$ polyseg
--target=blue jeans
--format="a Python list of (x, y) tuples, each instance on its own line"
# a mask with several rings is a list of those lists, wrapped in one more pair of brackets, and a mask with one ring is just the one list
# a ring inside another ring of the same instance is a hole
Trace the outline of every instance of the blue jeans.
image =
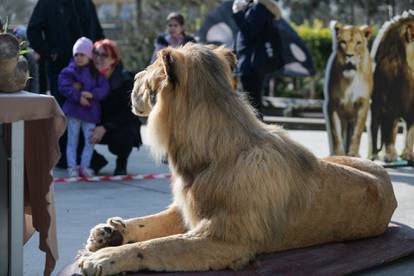
[(89, 167), (92, 155), (94, 149), (94, 145), (89, 142), (89, 138), (91, 131), (97, 126), (93, 123), (88, 123), (72, 117), (68, 117), (68, 134), (66, 151), (67, 161), (67, 167), (77, 167), (77, 150), (79, 139), (79, 135), (80, 129), (82, 129), (84, 138), (84, 146), (81, 157), (81, 161), (80, 166), (83, 167)]

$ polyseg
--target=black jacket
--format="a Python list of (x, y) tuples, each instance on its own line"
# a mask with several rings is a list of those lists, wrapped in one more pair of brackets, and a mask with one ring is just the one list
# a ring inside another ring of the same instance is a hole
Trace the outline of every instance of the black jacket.
[(140, 146), (141, 142), (140, 133), (140, 120), (132, 113), (131, 104), (131, 93), (133, 86), (134, 79), (132, 74), (124, 69), (122, 64), (119, 64), (114, 70), (109, 79), (110, 92), (106, 98), (101, 103), (102, 113), (100, 125), (104, 126), (108, 133), (114, 131), (123, 133), (126, 140), (132, 140), (137, 142), (133, 146)]
[(27, 31), (28, 39), (32, 48), (44, 58), (50, 59), (52, 55), (57, 55), (57, 59), (53, 63), (66, 66), (72, 56), (72, 48), (77, 39), (83, 36), (87, 37), (93, 41), (96, 41), (104, 38), (103, 32), (97, 16), (95, 6), (91, 0), (39, 0), (34, 9), (29, 22)]
[(238, 63), (236, 72), (241, 75), (248, 75), (256, 73), (252, 66), (252, 55), (257, 44), (263, 40), (266, 24), (271, 24), (274, 17), (274, 15), (261, 4), (255, 4), (251, 1), (246, 9), (233, 14), (233, 17), (239, 29), (235, 44), (235, 49), (238, 59)]

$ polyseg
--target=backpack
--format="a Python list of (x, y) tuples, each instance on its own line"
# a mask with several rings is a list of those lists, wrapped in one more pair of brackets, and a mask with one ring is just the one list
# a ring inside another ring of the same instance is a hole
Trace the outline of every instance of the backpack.
[(272, 73), (278, 73), (284, 76), (295, 77), (301, 77), (310, 76), (315, 74), (315, 67), (310, 53), (301, 37), (297, 33), (283, 18), (278, 19), (273, 19), (271, 23), (266, 25), (263, 32), (263, 39), (259, 41), (254, 50), (252, 57), (252, 66), (259, 74), (266, 75)]

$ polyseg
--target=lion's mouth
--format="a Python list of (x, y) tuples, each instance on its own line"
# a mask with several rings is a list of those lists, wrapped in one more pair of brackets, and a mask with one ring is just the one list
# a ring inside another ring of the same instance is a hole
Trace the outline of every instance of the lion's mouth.
[(348, 62), (344, 65), (343, 69), (344, 71), (351, 70), (356, 70), (356, 66), (350, 62)]

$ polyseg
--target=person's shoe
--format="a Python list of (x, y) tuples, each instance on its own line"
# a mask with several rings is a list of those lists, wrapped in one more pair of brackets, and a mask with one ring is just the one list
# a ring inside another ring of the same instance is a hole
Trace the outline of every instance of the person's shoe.
[(97, 175), (101, 169), (107, 165), (108, 163), (108, 162), (105, 158), (105, 157), (100, 154), (96, 153), (96, 157), (95, 158), (95, 153), (91, 161), (91, 165), (90, 167), (94, 172), (95, 175)]
[(114, 173), (114, 175), (126, 175), (127, 173), (127, 158), (120, 158), (118, 157), (116, 161), (116, 167)]
[(72, 178), (73, 177), (79, 177), (79, 173), (77, 167), (68, 167), (67, 170), (68, 176)]
[(82, 177), (93, 177), (94, 175), (92, 169), (91, 169), (84, 167), (80, 167), (79, 172), (79, 176)]

